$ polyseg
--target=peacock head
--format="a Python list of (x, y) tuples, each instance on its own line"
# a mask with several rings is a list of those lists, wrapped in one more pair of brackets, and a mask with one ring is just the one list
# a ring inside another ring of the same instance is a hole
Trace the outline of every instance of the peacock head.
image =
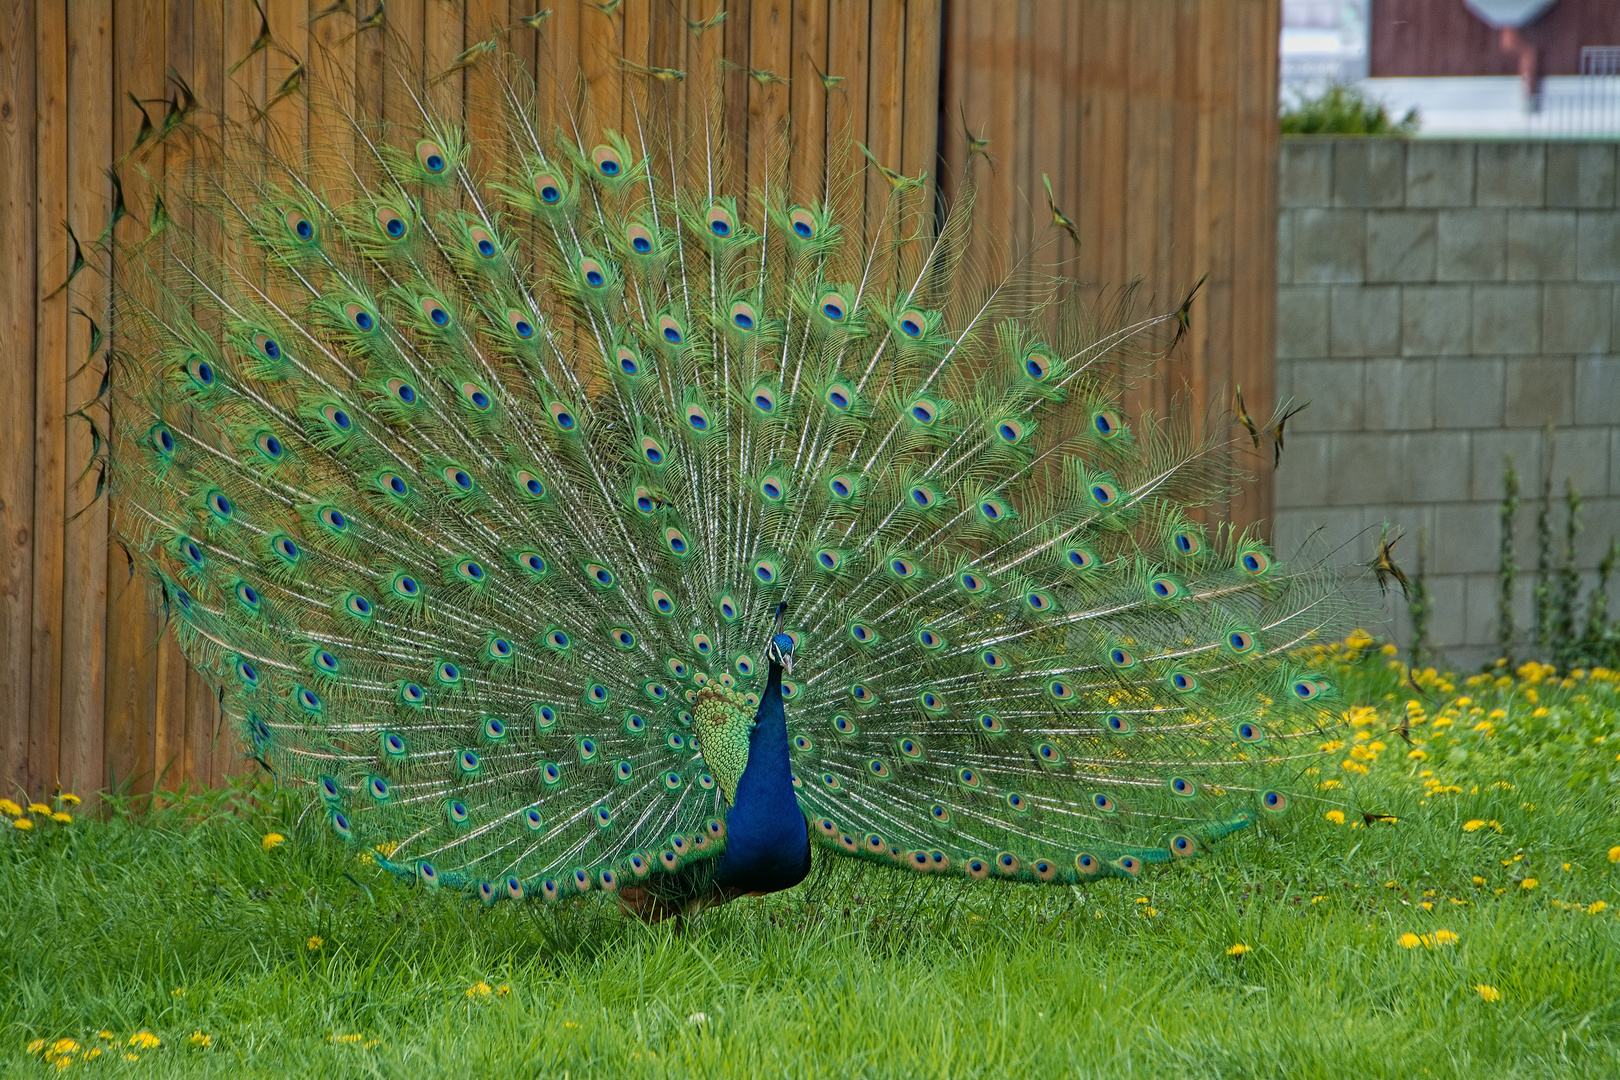
[(785, 674), (791, 674), (795, 645), (794, 639), (785, 633), (777, 632), (772, 638), (766, 650), (767, 659), (770, 663), (780, 665), (783, 669)]

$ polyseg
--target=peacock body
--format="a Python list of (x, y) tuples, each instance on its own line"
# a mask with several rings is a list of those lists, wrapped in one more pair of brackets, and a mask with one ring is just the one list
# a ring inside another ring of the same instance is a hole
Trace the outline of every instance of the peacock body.
[(497, 85), (477, 134), (430, 107), (429, 77), (401, 77), (418, 114), (386, 129), (343, 115), (354, 149), (324, 166), (281, 153), (264, 122), (228, 129), (230, 156), (192, 132), (198, 151), (181, 183), (191, 215), (167, 214), (140, 248), (118, 315), (121, 535), (193, 664), (213, 680), (249, 754), (281, 781), (303, 783), (332, 831), (402, 878), (499, 900), (622, 891), (670, 905), (788, 887), (807, 873), (813, 847), (926, 873), (1062, 882), (1140, 873), (1314, 797), (1304, 774), (1334, 716), (1326, 683), (1291, 659), (1342, 610), (1333, 579), (1283, 568), (1254, 536), (1198, 525), (1196, 510), (1225, 484), (1226, 444), (1185, 421), (1123, 414), (1131, 351), (1174, 315), (1100, 330), (1027, 266), (991, 273), (967, 260), (973, 164), (938, 226), (919, 186), (899, 177), (869, 244), (850, 239), (860, 194), (851, 178), (828, 175), (817, 202), (791, 205), (783, 150), (749, 201), (729, 197), (715, 111), (680, 121), (651, 76), (629, 133), (597, 126), (587, 105), (563, 127), (541, 124), (523, 68), (493, 49), (481, 59)]

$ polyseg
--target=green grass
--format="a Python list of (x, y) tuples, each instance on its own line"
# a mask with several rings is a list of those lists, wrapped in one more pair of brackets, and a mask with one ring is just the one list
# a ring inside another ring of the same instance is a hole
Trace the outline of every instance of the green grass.
[[(1471, 686), (1425, 677), (1425, 689), (1445, 702), (1467, 693), (1477, 701), (1413, 720), (1421, 760), (1389, 728), (1413, 695), (1375, 652), (1340, 672), (1351, 692), (1379, 710), (1362, 716), (1364, 778), (1325, 758), (1321, 777), (1356, 779), (1358, 804), (1399, 817), (1396, 823), (1334, 825), (1314, 808), (1263, 834), (1236, 837), (1193, 865), (1087, 888), (973, 885), (840, 865), (819, 866), (808, 884), (779, 897), (739, 901), (686, 926), (642, 927), (600, 903), (482, 907), (398, 886), (268, 805), (222, 812), (238, 793), (118, 818), (0, 833), (0, 974), (5, 986), (0, 1072), (24, 1077), (58, 1073), (28, 1042), (72, 1038), (81, 1048), (66, 1071), (112, 1075), (353, 1076), (1257, 1076), (1596, 1076), (1620, 1071), (1620, 871), (1608, 851), (1618, 844), (1615, 683), (1598, 681)], [(1455, 933), (1456, 944), (1402, 947), (1401, 934)], [(144, 1029), (163, 1041), (126, 1062), (130, 1036)], [(286, 833), (288, 844), (263, 851), (267, 831)], [(1496, 987), (1501, 1000), (1485, 1002), (1476, 985)]]

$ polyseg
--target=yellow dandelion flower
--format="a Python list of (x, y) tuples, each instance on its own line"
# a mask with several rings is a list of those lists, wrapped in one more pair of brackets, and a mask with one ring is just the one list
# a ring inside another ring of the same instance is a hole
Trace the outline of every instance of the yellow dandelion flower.
[(42, 1038), (36, 1038), (28, 1043), (26, 1049), (29, 1054), (38, 1054), (43, 1050), (46, 1044), (46, 1040)]
[(1499, 1001), (1501, 997), (1500, 992), (1493, 986), (1485, 984), (1476, 984), (1473, 988), (1485, 1002), (1492, 1003)]
[(1312, 897), (1310, 903), (1314, 905), (1320, 903), (1328, 901), (1328, 897), (1324, 895), (1317, 895)]
[(139, 1055), (131, 1053), (125, 1053), (123, 1056), (125, 1061), (134, 1062), (139, 1061)]
[(22, 807), (14, 801), (4, 798), (0, 798), (0, 812), (13, 817), (20, 816), (23, 812)]
[(566, 1029), (577, 1029), (580, 1025), (576, 1022), (572, 1021), (564, 1021), (562, 1026)]
[(1426, 910), (1432, 910), (1434, 905), (1432, 901), (1421, 901), (1420, 906)]
[(1250, 947), (1242, 943), (1235, 943), (1226, 950), (1228, 956), (1241, 957), (1250, 951)]
[(99, 1038), (106, 1041), (113, 1041), (116, 1037), (112, 1031), (103, 1029), (103, 1030), (97, 1032), (98, 1039)]
[(1620, 845), (1616, 845), (1608, 850), (1608, 860), (1612, 863), (1620, 863)]
[(1443, 929), (1435, 932), (1433, 938), (1436, 945), (1445, 946), (1456, 945), (1460, 939), (1458, 934), (1450, 930)]
[(493, 992), (487, 981), (481, 981), (468, 988), (464, 995), (469, 999), (485, 997), (489, 996)]
[(364, 1037), (358, 1033), (340, 1035), (334, 1034), (330, 1040), (333, 1044), (347, 1044), (360, 1042)]
[(55, 1041), (47, 1052), (50, 1055), (58, 1056), (75, 1053), (79, 1050), (79, 1044), (71, 1038), (63, 1038)]
[(1586, 913), (1594, 915), (1599, 914), (1608, 908), (1606, 902), (1599, 900), (1592, 903), (1585, 908)]
[(306, 943), (306, 948), (310, 951), (315, 951), (320, 949), (324, 945), (324, 940), (319, 936), (311, 936)]
[(1420, 748), (1416, 748), (1408, 752), (1407, 757), (1414, 760), (1426, 760), (1428, 755), (1424, 749)]
[(1566, 862), (1562, 864), (1562, 870), (1566, 872), (1571, 871), (1571, 863)]
[(1482, 819), (1471, 819), (1463, 824), (1462, 829), (1466, 832), (1474, 832), (1484, 827), (1487, 823)]
[(1485, 885), (1485, 878), (1478, 876), (1474, 876), (1471, 880), (1476, 887)]
[(126, 1045), (144, 1050), (154, 1049), (161, 1046), (161, 1040), (148, 1030), (143, 1029), (132, 1035)]
[(1404, 948), (1411, 949), (1423, 944), (1423, 940), (1419, 935), (1409, 932), (1401, 934), (1398, 940), (1398, 944)]
[(98, 1047), (94, 1047), (87, 1051), (85, 1055), (84, 1055), (87, 1060), (101, 1056), (103, 1051)]
[(1398, 651), (1397, 646), (1392, 643), (1385, 643), (1379, 650), (1382, 655), (1389, 656), (1395, 656)]
[(52, 820), (62, 824), (72, 824), (73, 818), (68, 813), (62, 812), (57, 812), (50, 815)]
[(1532, 890), (1537, 887), (1539, 883), (1538, 879), (1531, 877), (1523, 879), (1520, 883), (1520, 887), (1525, 890)]
[(1332, 824), (1337, 825), (1342, 825), (1345, 820), (1345, 814), (1341, 811), (1336, 809), (1327, 811), (1324, 815), (1325, 819)]
[(12, 818), (12, 825), (17, 829), (26, 831), (33, 828), (33, 822), (29, 819), (25, 817)]
[(509, 984), (502, 984), (495, 988), (495, 992), (496, 996), (503, 997), (509, 996), (511, 992), (511, 988)]
[(211, 1046), (212, 1042), (212, 1037), (199, 1031), (194, 1031), (188, 1038), (188, 1042), (193, 1046), (201, 1048), (207, 1048)]
[(60, 794), (59, 799), (63, 804), (72, 806), (81, 804), (82, 801), (80, 797), (70, 792), (65, 792)]
[(269, 851), (279, 846), (285, 842), (285, 837), (281, 834), (272, 832), (264, 836), (261, 841), (261, 846), (264, 851)]
[(36, 814), (48, 815), (52, 812), (50, 807), (44, 804), (35, 802), (28, 805), (28, 812)]

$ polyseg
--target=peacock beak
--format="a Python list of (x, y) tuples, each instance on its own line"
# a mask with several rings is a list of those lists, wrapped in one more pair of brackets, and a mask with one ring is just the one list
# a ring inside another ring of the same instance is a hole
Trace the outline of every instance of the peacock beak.
[(785, 652), (781, 654), (781, 662), (785, 675), (791, 675), (793, 660), (793, 656), (791, 652)]

